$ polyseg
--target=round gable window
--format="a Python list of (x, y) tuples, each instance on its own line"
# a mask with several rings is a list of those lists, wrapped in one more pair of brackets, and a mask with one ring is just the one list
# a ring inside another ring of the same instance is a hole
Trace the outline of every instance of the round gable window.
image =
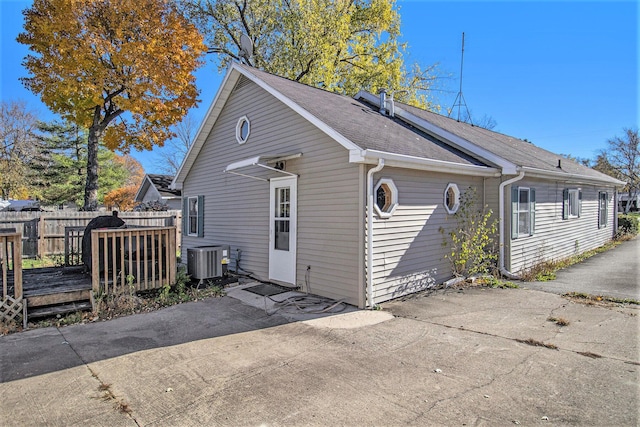
[(247, 117), (243, 115), (238, 121), (236, 128), (236, 138), (239, 144), (244, 144), (247, 140), (250, 134), (250, 123)]
[(378, 181), (378, 182), (374, 190), (374, 195), (375, 199), (374, 208), (377, 214), (381, 218), (390, 218), (397, 207), (398, 192), (397, 188), (391, 179), (383, 178)]
[(459, 208), (460, 204), (460, 192), (457, 185), (454, 183), (449, 183), (446, 188), (444, 195), (444, 204), (445, 208), (450, 215), (456, 213)]

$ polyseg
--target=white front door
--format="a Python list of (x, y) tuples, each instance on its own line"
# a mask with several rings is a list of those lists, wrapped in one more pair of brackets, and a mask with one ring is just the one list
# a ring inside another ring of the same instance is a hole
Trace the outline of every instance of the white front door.
[(297, 202), (297, 177), (287, 177), (270, 179), (270, 200), (269, 279), (295, 285), (296, 277), (296, 254)]

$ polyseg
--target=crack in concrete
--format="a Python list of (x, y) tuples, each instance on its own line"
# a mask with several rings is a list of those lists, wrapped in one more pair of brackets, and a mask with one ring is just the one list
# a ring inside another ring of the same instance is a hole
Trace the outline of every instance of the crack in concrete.
[[(401, 318), (408, 320), (418, 321), (419, 322), (444, 327), (449, 329), (453, 329), (502, 339), (522, 343), (522, 340), (518, 338), (513, 338), (476, 330), (439, 323), (417, 318), (418, 317), (408, 317), (400, 315), (394, 315), (394, 317)], [(640, 361), (629, 360), (627, 359), (611, 356), (600, 355), (602, 359), (616, 361), (634, 365), (640, 365)], [(584, 352), (576, 350), (561, 348), (556, 346), (551, 350), (569, 352), (583, 356), (584, 356)]]
[(134, 416), (131, 409), (126, 401), (117, 397), (110, 388), (112, 384), (108, 384), (102, 381), (99, 376), (82, 357), (74, 347), (67, 339), (59, 327), (55, 328), (64, 340), (63, 343), (67, 344), (91, 375), (99, 384), (97, 389), (105, 393), (102, 397), (103, 399), (112, 401), (115, 409), (126, 415), (138, 426), (141, 426)]

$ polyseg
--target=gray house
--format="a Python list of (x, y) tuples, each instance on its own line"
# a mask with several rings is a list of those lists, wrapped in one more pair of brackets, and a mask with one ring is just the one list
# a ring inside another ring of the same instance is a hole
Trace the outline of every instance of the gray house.
[(152, 174), (146, 174), (138, 190), (134, 199), (137, 202), (156, 202), (166, 206), (170, 210), (182, 210), (182, 199), (180, 190), (171, 188), (171, 184), (174, 177), (170, 175)]
[(259, 277), (364, 307), (424, 289), (452, 277), (439, 230), (451, 228), (463, 192), (472, 187), (483, 205), (488, 205), (499, 219), (500, 265), (504, 274), (515, 274), (545, 259), (562, 258), (605, 244), (615, 233), (615, 194), (621, 182), (521, 140), (473, 126), (394, 101), (384, 93), (378, 95), (362, 92), (351, 98), (293, 82), (238, 63), (232, 64), (172, 185), (182, 191), (184, 215), (183, 248), (221, 244), (231, 245), (231, 270), (240, 257), (240, 266)]

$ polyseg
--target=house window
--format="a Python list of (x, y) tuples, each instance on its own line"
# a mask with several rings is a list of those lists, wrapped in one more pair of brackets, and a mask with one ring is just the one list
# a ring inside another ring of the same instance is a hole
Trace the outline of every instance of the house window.
[(563, 219), (577, 218), (581, 216), (582, 193), (580, 189), (565, 189), (563, 192)]
[(535, 189), (523, 187), (512, 187), (512, 238), (516, 238), (526, 236), (530, 236), (534, 234), (535, 226)]
[(247, 141), (250, 134), (251, 127), (249, 120), (245, 115), (238, 120), (236, 127), (236, 138), (239, 144), (243, 144)]
[(374, 190), (374, 195), (375, 199), (374, 208), (377, 214), (381, 218), (388, 218), (392, 216), (397, 206), (397, 198), (398, 192), (395, 185), (391, 179), (383, 178), (378, 181), (378, 182)]
[(444, 204), (445, 208), (450, 215), (456, 213), (460, 205), (460, 192), (457, 185), (454, 183), (449, 183), (445, 189), (444, 198)]
[(605, 228), (608, 224), (608, 194), (605, 192), (599, 192), (598, 228)]
[(203, 212), (204, 210), (204, 196), (196, 196), (194, 197), (185, 197), (183, 200), (183, 213), (184, 223), (183, 231), (186, 235), (201, 237), (203, 236), (204, 216)]

